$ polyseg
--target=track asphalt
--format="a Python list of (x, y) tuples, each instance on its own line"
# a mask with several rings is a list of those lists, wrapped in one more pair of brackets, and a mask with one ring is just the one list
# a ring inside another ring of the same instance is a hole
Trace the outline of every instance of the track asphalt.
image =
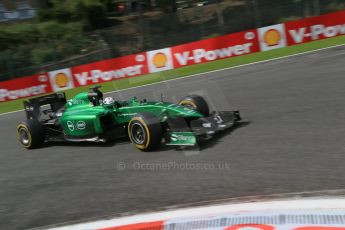
[(97, 144), (80, 144), (62, 143), (50, 144), (40, 149), (28, 151), (21, 147), (15, 137), (15, 124), (24, 118), (24, 111), (0, 116), (0, 229), (23, 229), (39, 227), (70, 221), (76, 221), (103, 216), (115, 216), (120, 214), (159, 209), (163, 207), (195, 202), (255, 195), (340, 189), (345, 189), (345, 102), (345, 46), (312, 53), (218, 72), (124, 91), (112, 95), (119, 99), (128, 99), (133, 96), (157, 100), (164, 94), (164, 100), (176, 102), (189, 92), (205, 96), (212, 108), (218, 110), (239, 109), (244, 120), (238, 127), (223, 133), (194, 149), (177, 150), (173, 148), (163, 147), (158, 151), (149, 153), (138, 152), (127, 140), (120, 140), (103, 145)]

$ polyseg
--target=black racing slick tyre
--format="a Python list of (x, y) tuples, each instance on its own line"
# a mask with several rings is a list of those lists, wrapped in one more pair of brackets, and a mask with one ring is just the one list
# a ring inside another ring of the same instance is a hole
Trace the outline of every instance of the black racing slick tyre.
[(196, 95), (190, 95), (186, 97), (179, 102), (179, 105), (185, 106), (186, 107), (197, 111), (205, 116), (209, 116), (209, 112), (210, 113), (208, 105), (206, 101), (203, 97)]
[(16, 130), (17, 136), (17, 138), (22, 145), (24, 147), (28, 149), (32, 149), (40, 147), (44, 143), (45, 139), (44, 128), (43, 126), (38, 120), (34, 119), (28, 119), (28, 120), (20, 122), (17, 126)]
[(142, 151), (149, 151), (158, 148), (161, 143), (163, 132), (162, 126), (159, 119), (154, 115), (145, 111), (134, 116), (130, 121), (128, 125), (128, 134), (131, 141), (135, 146), (138, 149)]

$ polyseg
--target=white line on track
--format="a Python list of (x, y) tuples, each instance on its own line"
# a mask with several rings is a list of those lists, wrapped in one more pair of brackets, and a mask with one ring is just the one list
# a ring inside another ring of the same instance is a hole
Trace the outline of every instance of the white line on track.
[[(337, 47), (345, 46), (345, 44), (339, 44), (341, 45), (337, 45), (323, 48), (321, 48), (309, 51), (307, 51), (295, 54), (288, 55), (276, 58), (273, 58), (261, 61), (255, 62), (224, 68), (219, 69), (190, 75), (173, 79), (165, 80), (153, 83), (151, 83), (139, 86), (132, 87), (124, 89), (117, 90), (104, 93), (104, 94), (108, 94), (125, 91), (143, 87), (159, 84), (167, 82), (175, 81), (180, 80), (191, 77), (200, 76), (205, 75), (211, 73), (219, 72), (232, 69), (244, 67), (252, 65), (264, 63), (283, 59), (293, 57), (299, 56), (303, 55), (317, 52)], [(8, 112), (0, 114), (0, 116), (8, 115), (11, 114), (23, 111), (24, 110), (15, 110), (17, 111)]]

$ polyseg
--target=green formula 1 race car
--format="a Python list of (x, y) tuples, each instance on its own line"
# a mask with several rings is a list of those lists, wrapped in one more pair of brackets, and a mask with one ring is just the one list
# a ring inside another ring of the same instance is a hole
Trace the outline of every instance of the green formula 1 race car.
[(163, 141), (166, 145), (185, 146), (195, 146), (199, 138), (210, 138), (218, 131), (232, 127), (240, 118), (239, 111), (226, 111), (210, 113), (206, 102), (201, 96), (191, 95), (186, 97), (177, 104), (166, 102), (156, 102), (140, 101), (134, 98), (128, 101), (117, 101), (110, 97), (103, 99), (103, 93), (99, 90), (100, 86), (94, 86), (87, 92), (77, 94), (74, 98), (67, 101), (64, 93), (57, 93), (28, 100), (24, 104), (27, 120), (20, 122), (17, 126), (17, 137), (19, 141), (25, 148), (30, 149), (38, 148), (46, 142), (55, 141), (83, 142), (81, 141), (104, 142), (108, 140), (127, 136), (136, 147), (143, 151), (155, 150)]

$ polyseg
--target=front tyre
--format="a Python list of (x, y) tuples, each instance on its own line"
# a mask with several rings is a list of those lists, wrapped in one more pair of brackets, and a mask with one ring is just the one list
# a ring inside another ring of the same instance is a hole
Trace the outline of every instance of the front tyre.
[(128, 134), (131, 141), (137, 149), (144, 151), (148, 151), (156, 149), (160, 144), (162, 139), (163, 133), (162, 127), (160, 121), (157, 117), (150, 113), (146, 112), (142, 112), (134, 116), (130, 121), (128, 125)]
[(202, 97), (198, 95), (190, 95), (186, 97), (179, 102), (179, 105), (181, 105), (188, 108), (196, 111), (204, 115), (205, 116), (209, 116), (209, 112), (210, 113), (208, 105), (205, 99)]
[(24, 147), (28, 149), (32, 149), (40, 147), (44, 142), (44, 129), (42, 125), (38, 120), (34, 119), (29, 119), (27, 120), (19, 123), (16, 128), (17, 138), (22, 145)]

